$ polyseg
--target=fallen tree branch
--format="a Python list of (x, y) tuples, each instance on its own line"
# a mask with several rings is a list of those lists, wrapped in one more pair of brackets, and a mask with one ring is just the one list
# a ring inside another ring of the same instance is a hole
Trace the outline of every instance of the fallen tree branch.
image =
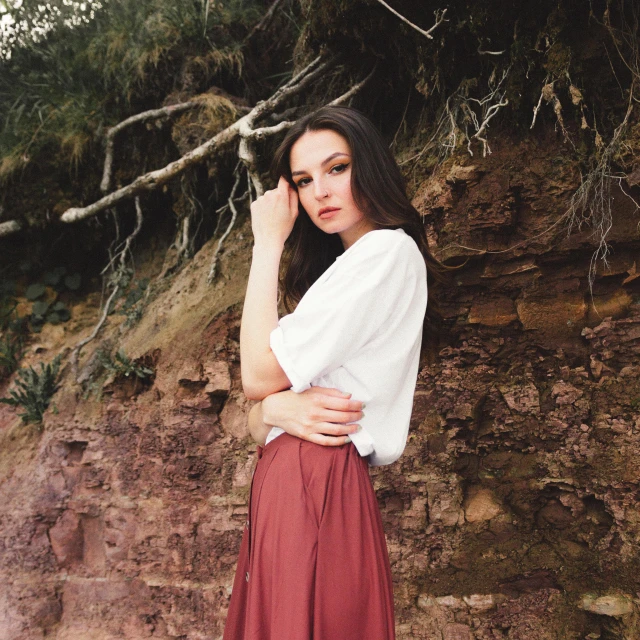
[(126, 128), (134, 124), (173, 115), (178, 114), (193, 108), (201, 103), (191, 101), (183, 103), (172, 105), (162, 108), (145, 111), (132, 116), (112, 127), (108, 129), (105, 139), (106, 148), (105, 155), (105, 161), (102, 180), (100, 186), (102, 192), (107, 193), (110, 188), (113, 161), (114, 149), (114, 140), (116, 135)]
[(444, 17), (448, 9), (434, 11), (436, 22), (429, 30), (425, 31), (410, 21), (394, 9), (383, 0), (376, 0), (394, 14), (404, 22), (423, 35), (430, 39), (434, 39), (431, 34), (442, 22), (446, 21)]
[(320, 55), (269, 98), (256, 104), (252, 110), (209, 140), (163, 168), (142, 175), (129, 184), (105, 196), (92, 204), (85, 207), (69, 208), (60, 218), (61, 222), (72, 223), (90, 217), (108, 208), (125, 199), (156, 189), (181, 173), (189, 167), (205, 160), (218, 150), (242, 137), (250, 136), (255, 122), (261, 117), (279, 107), (284, 100), (299, 93), (318, 77), (336, 63), (337, 57), (328, 59)]
[(337, 106), (342, 104), (347, 101), (361, 89), (366, 85), (373, 76), (377, 68), (377, 63), (376, 63), (370, 73), (361, 81), (352, 87), (346, 92), (328, 104), (332, 106)]

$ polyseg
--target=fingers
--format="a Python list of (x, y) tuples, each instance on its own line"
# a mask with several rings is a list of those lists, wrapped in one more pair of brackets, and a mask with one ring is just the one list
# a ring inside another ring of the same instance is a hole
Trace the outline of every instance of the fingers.
[(351, 393), (347, 394), (335, 388), (315, 387), (314, 386), (302, 393), (311, 393), (317, 396), (325, 396), (319, 399), (324, 407), (340, 411), (362, 411), (366, 404), (360, 401), (351, 399)]
[(338, 424), (330, 422), (319, 422), (314, 424), (312, 428), (307, 430), (308, 436), (320, 434), (323, 434), (335, 437), (349, 435), (355, 433), (360, 430), (361, 426), (355, 423), (343, 424)]
[(358, 410), (354, 411), (352, 410), (346, 411), (339, 410), (337, 411), (328, 409), (323, 411), (319, 415), (319, 419), (329, 423), (338, 423), (340, 424), (355, 423), (364, 417), (364, 413)]
[(278, 183), (277, 188), (283, 195), (288, 194), (288, 192), (290, 188), (290, 186), (288, 182), (284, 176), (280, 176)]
[(350, 442), (349, 436), (344, 436), (334, 437), (322, 434), (311, 434), (307, 439), (311, 442), (324, 446), (341, 446)]

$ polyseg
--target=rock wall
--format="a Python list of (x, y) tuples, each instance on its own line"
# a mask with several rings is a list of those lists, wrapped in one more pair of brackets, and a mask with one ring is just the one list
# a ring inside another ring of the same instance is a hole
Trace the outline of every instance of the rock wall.
[[(399, 639), (458, 640), (636, 639), (640, 637), (639, 481), (640, 427), (640, 329), (638, 213), (622, 193), (615, 201), (610, 270), (598, 276), (591, 294), (586, 277), (594, 246), (589, 230), (566, 237), (560, 222), (579, 177), (552, 133), (536, 142), (503, 137), (487, 158), (454, 157), (418, 186), (414, 202), (424, 215), (435, 251), (464, 265), (452, 272), (452, 284), (430, 293), (446, 317), (441, 329), (425, 342), (408, 446), (400, 462), (371, 470), (384, 520), (394, 577)], [(250, 230), (246, 220), (222, 255), (222, 279), (212, 288), (205, 283), (214, 243), (207, 244), (150, 305), (138, 326), (124, 331), (112, 318), (102, 338), (155, 365), (155, 378), (146, 386), (115, 380), (84, 397), (67, 366), (63, 385), (45, 419), (43, 432), (22, 425), (12, 409), (0, 404), (0, 640), (220, 639), (244, 520), (255, 449), (244, 431), (248, 405), (241, 392), (238, 358), (239, 316), (250, 256)], [(90, 333), (99, 312), (94, 300), (73, 310), (73, 320), (64, 328), (45, 328), (27, 359), (48, 359)], [(90, 379), (92, 349), (87, 349), (80, 374)]]

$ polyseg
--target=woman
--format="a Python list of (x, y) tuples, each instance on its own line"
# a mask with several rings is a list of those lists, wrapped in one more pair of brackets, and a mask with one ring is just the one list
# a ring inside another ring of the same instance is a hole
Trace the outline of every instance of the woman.
[[(260, 446), (250, 494), (249, 508), (224, 636), (224, 640), (389, 640), (395, 637), (391, 574), (381, 518), (368, 473), (368, 465), (386, 465), (399, 458), (405, 446), (415, 387), (427, 297), (426, 265), (438, 267), (429, 254), (421, 218), (408, 201), (399, 169), (375, 127), (358, 111), (345, 107), (325, 107), (296, 122), (277, 150), (274, 163), (279, 186), (256, 200), (251, 208), (255, 244), (242, 319), (240, 339), (242, 383), (247, 398), (258, 401), (249, 414), (249, 430)], [(286, 241), (289, 259), (282, 283), (285, 305), (296, 310), (278, 320), (278, 272)]]

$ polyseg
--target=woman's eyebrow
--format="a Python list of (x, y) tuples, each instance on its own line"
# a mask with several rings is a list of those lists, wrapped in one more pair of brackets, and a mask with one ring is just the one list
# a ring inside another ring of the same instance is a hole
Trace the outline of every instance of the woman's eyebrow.
[[(331, 155), (327, 158), (321, 163), (321, 166), (325, 166), (328, 163), (335, 158), (339, 156), (345, 156), (349, 157), (349, 154), (342, 152), (336, 152)], [(296, 171), (291, 173), (292, 177), (301, 174), (308, 173), (305, 171)]]

